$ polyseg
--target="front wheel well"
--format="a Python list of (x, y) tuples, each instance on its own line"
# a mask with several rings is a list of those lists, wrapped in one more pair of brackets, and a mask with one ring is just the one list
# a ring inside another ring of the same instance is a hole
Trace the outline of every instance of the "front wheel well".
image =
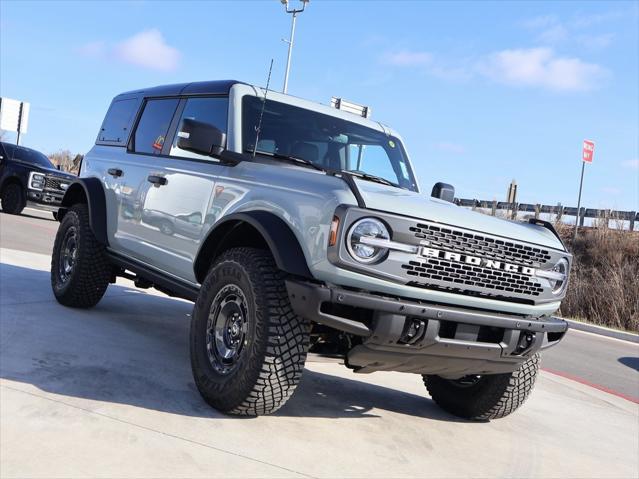
[(76, 204), (82, 203), (87, 205), (88, 201), (87, 196), (85, 191), (80, 184), (72, 184), (66, 192), (63, 199), (62, 203), (62, 207), (69, 208)]
[(233, 248), (242, 247), (250, 247), (258, 249), (270, 251), (269, 245), (258, 229), (246, 222), (239, 220), (229, 221), (217, 228), (204, 242), (199, 253), (194, 266), (196, 278), (199, 283), (203, 282), (208, 272), (209, 268), (220, 255)]
[(62, 201), (61, 206), (58, 212), (56, 220), (61, 223), (68, 209), (77, 204), (88, 204), (87, 194), (80, 184), (72, 184), (68, 189), (65, 194)]
[(280, 217), (270, 212), (257, 210), (233, 214), (226, 218), (211, 231), (198, 252), (194, 266), (195, 279), (200, 283), (204, 280), (210, 267), (218, 256), (228, 249), (238, 247), (249, 247), (267, 250), (271, 253), (278, 268), (285, 273), (302, 278), (312, 278), (305, 254), (292, 228)]

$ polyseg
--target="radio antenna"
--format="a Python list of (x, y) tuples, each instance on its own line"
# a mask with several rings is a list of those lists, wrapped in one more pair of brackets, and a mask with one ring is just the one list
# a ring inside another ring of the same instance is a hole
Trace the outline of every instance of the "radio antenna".
[(259, 118), (258, 124), (255, 128), (256, 134), (253, 152), (252, 156), (255, 158), (259, 139), (261, 131), (263, 116), (266, 102), (269, 90), (271, 76), (273, 63), (273, 59), (271, 59), (268, 75), (265, 93), (262, 102), (262, 106)]

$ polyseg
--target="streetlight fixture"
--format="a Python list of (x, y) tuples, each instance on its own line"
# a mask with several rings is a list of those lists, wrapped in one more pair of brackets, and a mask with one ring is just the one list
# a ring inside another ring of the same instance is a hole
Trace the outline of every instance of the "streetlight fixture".
[(288, 40), (283, 39), (288, 45), (288, 52), (286, 68), (284, 82), (283, 93), (287, 93), (291, 58), (294, 41), (295, 30), (296, 22), (296, 18), (298, 14), (303, 12), (310, 0), (300, 0), (302, 4), (302, 7), (298, 9), (289, 9), (289, 0), (280, 0), (285, 7), (287, 13), (292, 14), (292, 24), (291, 28), (290, 39)]

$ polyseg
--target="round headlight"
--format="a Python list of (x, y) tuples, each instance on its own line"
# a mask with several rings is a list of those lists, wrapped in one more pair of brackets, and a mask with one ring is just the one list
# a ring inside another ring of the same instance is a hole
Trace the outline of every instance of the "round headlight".
[(351, 227), (347, 239), (347, 248), (352, 257), (359, 262), (367, 264), (374, 263), (382, 259), (387, 254), (388, 249), (379, 245), (379, 241), (390, 240), (390, 235), (387, 227), (380, 220), (373, 218), (366, 218), (358, 221)]
[(568, 283), (568, 274), (569, 264), (567, 258), (561, 258), (555, 265), (551, 271), (564, 275), (562, 279), (554, 279), (550, 281), (552, 286), (552, 293), (556, 295), (562, 293), (565, 289)]

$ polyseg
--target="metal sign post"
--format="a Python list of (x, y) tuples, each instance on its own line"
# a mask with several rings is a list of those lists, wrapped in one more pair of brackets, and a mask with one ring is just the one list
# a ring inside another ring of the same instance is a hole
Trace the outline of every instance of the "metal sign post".
[(16, 145), (20, 145), (21, 126), (23, 115), (24, 102), (20, 102), (19, 112), (18, 119), (17, 132)]
[(589, 140), (584, 140), (583, 144), (582, 153), (582, 165), (578, 200), (576, 222), (573, 237), (573, 243), (575, 242), (578, 229), (579, 228), (581, 212), (580, 207), (583, 186), (583, 182), (585, 167), (585, 163), (593, 163), (595, 145), (593, 141)]

